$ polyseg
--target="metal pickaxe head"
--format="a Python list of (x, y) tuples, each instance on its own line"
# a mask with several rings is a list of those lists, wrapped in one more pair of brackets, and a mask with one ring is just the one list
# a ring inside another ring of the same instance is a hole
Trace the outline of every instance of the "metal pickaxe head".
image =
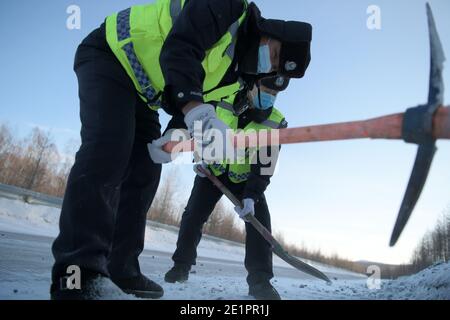
[(442, 74), (445, 60), (445, 56), (435, 23), (432, 11), (430, 6), (427, 2), (428, 27), (429, 29), (431, 60), (428, 103), (414, 108), (408, 109), (404, 117), (402, 133), (405, 141), (411, 143), (415, 143), (419, 145), (418, 151), (411, 176), (397, 218), (392, 234), (390, 242), (390, 246), (394, 246), (399, 238), (417, 202), (427, 178), (435, 152), (436, 152), (436, 140), (432, 137), (433, 116), (439, 107), (443, 105), (444, 91), (444, 86)]

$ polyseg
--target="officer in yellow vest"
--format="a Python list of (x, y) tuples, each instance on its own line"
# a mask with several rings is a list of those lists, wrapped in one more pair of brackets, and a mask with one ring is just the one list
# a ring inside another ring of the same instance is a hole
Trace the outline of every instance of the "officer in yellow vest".
[[(265, 190), (269, 184), (280, 148), (276, 147), (276, 151), (271, 153), (266, 150), (259, 150), (252, 155), (256, 161), (251, 162), (248, 155), (245, 162), (228, 164), (224, 163), (212, 164), (207, 167), (240, 199), (244, 200), (245, 208), (237, 210), (241, 218), (250, 212), (269, 230), (271, 226), (270, 221), (270, 215), (264, 194)], [(165, 274), (165, 281), (172, 283), (187, 281), (191, 266), (196, 264), (196, 249), (201, 238), (203, 225), (207, 220), (222, 195), (221, 191), (213, 185), (211, 181), (196, 171), (198, 175), (195, 180), (190, 198), (183, 214), (177, 244), (177, 248), (172, 258), (174, 262), (174, 267)], [(287, 127), (287, 123), (280, 111), (273, 107), (277, 93), (286, 89), (289, 80), (279, 76), (261, 80), (260, 90), (255, 86), (253, 90), (249, 92), (247, 100), (238, 99), (234, 104), (224, 101), (218, 103), (216, 109), (219, 118), (223, 121), (232, 129), (253, 130), (257, 131), (283, 128)], [(280, 299), (279, 295), (269, 280), (273, 278), (272, 261), (272, 253), (269, 244), (250, 224), (246, 223), (246, 247), (245, 266), (248, 272), (247, 280), (249, 287), (249, 294), (257, 299)], [(270, 162), (260, 162), (261, 155), (270, 154)], [(269, 167), (273, 168), (268, 172), (263, 171)]]
[[(81, 145), (69, 176), (60, 218), (60, 232), (52, 247), (55, 260), (52, 273), (51, 298), (56, 299), (93, 299), (105, 297), (105, 291), (126, 292), (140, 297), (157, 298), (163, 296), (163, 288), (143, 275), (139, 266), (138, 257), (143, 250), (146, 216), (159, 183), (161, 164), (170, 161), (171, 157), (161, 149), (168, 136), (161, 137), (158, 114), (153, 106), (160, 107), (169, 114), (182, 117), (192, 135), (195, 121), (201, 121), (204, 128), (215, 128), (225, 133), (227, 126), (216, 117), (213, 106), (204, 103), (204, 95), (238, 81), (249, 83), (272, 74), (282, 74), (295, 78), (302, 78), (310, 61), (311, 26), (307, 23), (265, 19), (255, 4), (242, 0), (157, 0), (150, 4), (133, 6), (107, 18), (104, 24), (86, 37), (77, 50), (74, 67), (79, 86), (81, 129)], [(72, 286), (73, 265), (80, 269), (80, 288)]]

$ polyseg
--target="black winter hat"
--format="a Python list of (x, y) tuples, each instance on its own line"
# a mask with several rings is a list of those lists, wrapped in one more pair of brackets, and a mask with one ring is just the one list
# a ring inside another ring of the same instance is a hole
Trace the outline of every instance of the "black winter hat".
[(312, 39), (312, 27), (309, 23), (294, 21), (289, 21), (270, 19), (266, 19), (262, 17), (260, 11), (254, 3), (250, 3), (249, 7), (254, 17), (254, 22), (260, 34), (277, 39), (281, 42), (280, 62), (278, 74), (284, 76), (291, 78), (302, 78), (304, 75), (310, 63), (311, 59), (310, 47)]

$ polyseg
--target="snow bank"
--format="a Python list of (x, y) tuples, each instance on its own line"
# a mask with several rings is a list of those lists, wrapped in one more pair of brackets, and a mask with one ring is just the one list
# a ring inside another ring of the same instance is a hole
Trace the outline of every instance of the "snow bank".
[[(46, 206), (24, 203), (23, 201), (0, 198), (0, 230), (3, 231), (34, 235), (45, 236), (55, 238), (58, 234), (58, 226), (60, 213), (60, 209)], [(199, 255), (207, 257), (225, 259), (236, 261), (243, 261), (244, 251), (244, 245), (236, 244), (211, 237), (205, 236), (201, 242), (198, 251)], [(173, 253), (176, 247), (178, 232), (176, 228), (167, 227), (161, 226), (147, 225), (145, 239), (145, 249)]]
[(39, 205), (29, 204), (19, 200), (13, 200), (2, 198), (0, 198), (0, 230), (4, 231), (45, 236), (54, 237), (58, 234), (58, 226), (60, 210), (55, 208)]
[(392, 281), (384, 282), (380, 291), (375, 293), (373, 297), (375, 299), (413, 300), (450, 300), (450, 262), (445, 263), (438, 263), (414, 275), (410, 276), (402, 277)]
[[(57, 236), (60, 210), (56, 208), (33, 204), (27, 204), (20, 200), (13, 200), (0, 197), (0, 230), (5, 231), (26, 234), (45, 236), (53, 238)], [(204, 236), (198, 247), (198, 256), (205, 257), (230, 260), (231, 261), (244, 261), (245, 251), (244, 245), (208, 236)], [(171, 253), (175, 251), (178, 232), (176, 228), (163, 226), (158, 224), (148, 224), (146, 229), (145, 244), (145, 249), (154, 250)], [(327, 273), (330, 272), (341, 275), (349, 275), (363, 278), (364, 276), (345, 270), (310, 261), (304, 261)], [(292, 268), (292, 267), (279, 258), (274, 255), (274, 265), (283, 267)]]

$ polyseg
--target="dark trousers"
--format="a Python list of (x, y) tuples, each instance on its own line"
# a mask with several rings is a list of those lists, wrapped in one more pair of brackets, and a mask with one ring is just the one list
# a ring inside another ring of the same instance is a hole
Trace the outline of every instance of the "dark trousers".
[[(196, 176), (193, 188), (189, 200), (182, 217), (177, 244), (177, 248), (172, 258), (175, 263), (190, 265), (196, 265), (197, 248), (202, 236), (202, 228), (222, 195), (221, 191), (212, 184), (209, 179)], [(248, 272), (247, 281), (249, 285), (255, 284), (264, 281), (269, 281), (273, 276), (272, 253), (270, 246), (266, 240), (261, 236), (251, 224), (245, 222), (246, 232), (246, 239), (245, 266)], [(270, 232), (271, 228), (270, 215), (264, 194), (255, 204), (255, 216)], [(222, 174), (219, 178), (239, 199), (242, 195), (244, 184), (237, 184), (230, 182), (226, 176)]]
[(54, 243), (52, 249), (55, 260), (52, 275), (54, 283), (58, 277), (66, 275), (66, 270), (69, 265), (76, 265), (82, 268), (116, 278), (127, 278), (140, 274), (138, 258), (143, 249), (146, 220), (146, 214), (152, 202), (159, 183), (161, 166), (153, 163), (148, 153), (146, 144), (160, 137), (160, 126), (157, 112), (151, 111), (138, 96), (132, 82), (107, 45), (103, 27), (89, 35), (78, 48), (75, 60), (75, 71), (78, 78), (80, 103), (81, 133), (82, 143), (69, 176), (60, 218), (60, 233)]

